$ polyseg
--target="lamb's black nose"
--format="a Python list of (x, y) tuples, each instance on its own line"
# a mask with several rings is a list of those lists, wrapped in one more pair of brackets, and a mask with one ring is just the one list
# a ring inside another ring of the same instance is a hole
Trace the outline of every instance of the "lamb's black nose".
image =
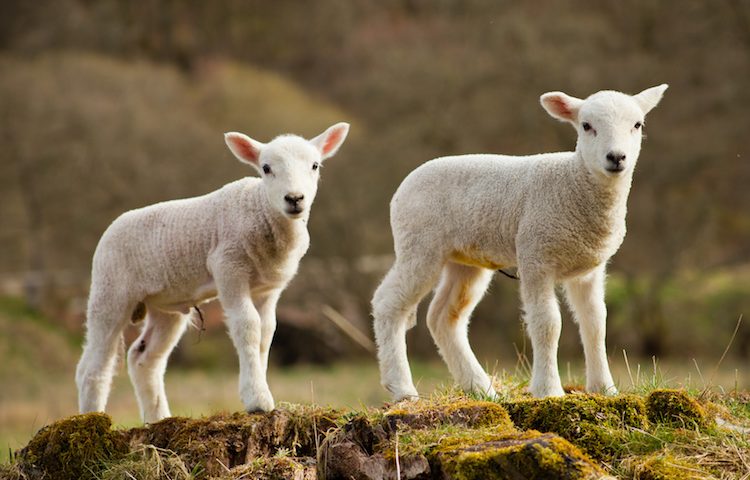
[(611, 151), (606, 155), (606, 159), (610, 162), (616, 166), (618, 166), (625, 160), (626, 156), (625, 154), (621, 152)]
[(284, 198), (286, 202), (295, 207), (304, 199), (304, 195), (301, 194), (297, 195), (291, 194), (287, 194)]

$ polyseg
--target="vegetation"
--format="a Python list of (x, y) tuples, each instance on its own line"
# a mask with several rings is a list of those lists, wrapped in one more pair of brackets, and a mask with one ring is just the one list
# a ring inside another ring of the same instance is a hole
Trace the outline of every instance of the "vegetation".
[(127, 444), (124, 437), (119, 433), (111, 430), (111, 420), (106, 414), (92, 413), (61, 420), (41, 429), (28, 445), (19, 451), (17, 458), (19, 469), (27, 476), (34, 478), (49, 478), (55, 480), (64, 480), (72, 478), (89, 479), (96, 478), (94, 472), (100, 469), (103, 462), (119, 459), (127, 452)]
[(161, 478), (188, 479), (219, 478), (315, 478), (392, 478), (398, 470), (406, 478), (504, 479), (527, 478), (564, 478), (573, 479), (613, 477), (644, 479), (701, 478), (737, 478), (749, 474), (750, 446), (750, 416), (734, 415), (724, 405), (740, 403), (746, 406), (748, 399), (716, 394), (711, 402), (682, 390), (655, 390), (645, 397), (630, 395), (607, 398), (597, 395), (571, 394), (563, 398), (536, 400), (522, 394), (501, 403), (468, 398), (451, 389), (414, 403), (404, 402), (380, 409), (334, 410), (312, 406), (286, 405), (268, 414), (221, 414), (195, 419), (176, 417), (142, 427), (112, 430), (107, 415), (93, 414), (69, 417), (44, 428), (0, 472), (7, 478), (68, 478), (71, 474), (85, 478), (115, 478), (123, 474), (145, 479)]

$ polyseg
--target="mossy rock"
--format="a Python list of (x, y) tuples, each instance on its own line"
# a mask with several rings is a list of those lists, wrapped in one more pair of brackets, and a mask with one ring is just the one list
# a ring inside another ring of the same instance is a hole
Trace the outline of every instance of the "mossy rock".
[(514, 427), (506, 409), (497, 403), (482, 401), (473, 401), (465, 399), (444, 404), (427, 402), (415, 402), (385, 411), (385, 419), (393, 428), (397, 423), (414, 429), (425, 428), (433, 428), (439, 425), (447, 424), (473, 428), (492, 426), (502, 429), (513, 429)]
[(351, 418), (347, 423), (328, 435), (322, 445), (318, 459), (318, 479), (346, 479), (377, 480), (395, 478), (397, 461), (402, 479), (491, 479), (550, 478), (574, 479), (601, 478), (606, 474), (586, 454), (564, 439), (554, 434), (542, 434), (536, 431), (519, 432), (512, 423), (505, 409), (497, 403), (459, 399), (399, 404), (386, 412), (382, 417), (361, 415)]
[(651, 422), (667, 425), (671, 427), (684, 428), (706, 428), (709, 424), (708, 417), (704, 408), (693, 398), (688, 395), (685, 391), (664, 389), (651, 392), (646, 399), (646, 403), (648, 410), (648, 416)]
[(128, 434), (131, 445), (148, 444), (173, 451), (180, 455), (189, 469), (200, 467), (209, 475), (216, 475), (226, 472), (226, 468), (231, 468), (248, 463), (259, 457), (271, 457), (283, 449), (299, 456), (314, 456), (317, 444), (322, 441), (325, 432), (334, 426), (339, 414), (336, 410), (313, 407), (290, 406), (284, 406), (266, 414), (251, 414), (243, 413), (223, 414), (197, 419), (173, 417), (143, 427), (130, 430)]
[(625, 395), (614, 397), (589, 394), (575, 394), (566, 396), (540, 399), (527, 399), (503, 404), (516, 426), (522, 429), (534, 429), (539, 431), (556, 433), (582, 449), (589, 455), (598, 460), (609, 460), (618, 456), (622, 447), (624, 427), (646, 428), (648, 423), (646, 406), (640, 397)]
[(30, 478), (42, 478), (51, 480), (84, 479), (93, 479), (104, 464), (122, 457), (128, 452), (128, 446), (124, 436), (119, 432), (111, 430), (111, 418), (103, 413), (90, 413), (70, 417), (56, 422), (41, 429), (29, 443), (18, 454), (18, 465), (20, 470)]
[(507, 480), (530, 479), (566, 479), (570, 480), (607, 478), (606, 474), (596, 463), (568, 441), (552, 433), (542, 433), (532, 430), (525, 432), (518, 432), (493, 440), (459, 447), (450, 439), (446, 439), (430, 456), (436, 471), (441, 471), (442, 478), (458, 480)]

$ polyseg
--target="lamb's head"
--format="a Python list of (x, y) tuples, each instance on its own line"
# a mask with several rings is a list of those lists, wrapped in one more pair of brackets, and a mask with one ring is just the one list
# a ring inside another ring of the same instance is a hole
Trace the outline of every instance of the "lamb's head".
[(614, 91), (600, 91), (583, 100), (558, 92), (550, 92), (541, 96), (540, 101), (549, 114), (559, 120), (569, 122), (578, 130), (577, 149), (590, 172), (603, 177), (615, 178), (633, 170), (640, 151), (645, 115), (658, 104), (668, 86), (664, 84), (645, 90), (634, 96)]
[(339, 123), (327, 129), (320, 135), (310, 140), (294, 135), (282, 135), (265, 144), (257, 141), (243, 134), (235, 132), (225, 133), (225, 140), (232, 153), (241, 161), (256, 168), (260, 174), (271, 205), (286, 216), (293, 219), (306, 217), (315, 197), (320, 173), (320, 166), (324, 160), (334, 155), (346, 138), (349, 128), (348, 123)]

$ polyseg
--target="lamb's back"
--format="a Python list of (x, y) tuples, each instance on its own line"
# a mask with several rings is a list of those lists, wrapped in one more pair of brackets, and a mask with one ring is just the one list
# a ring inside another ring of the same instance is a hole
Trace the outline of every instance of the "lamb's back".
[(236, 230), (241, 200), (247, 191), (256, 187), (260, 179), (246, 178), (226, 185), (220, 189), (198, 197), (166, 201), (129, 211), (117, 218), (104, 233), (95, 252), (92, 275), (96, 276), (99, 270), (115, 271), (128, 279), (143, 282), (148, 290), (154, 290), (165, 284), (192, 283), (190, 279), (201, 279), (207, 275), (206, 258), (217, 245)]

